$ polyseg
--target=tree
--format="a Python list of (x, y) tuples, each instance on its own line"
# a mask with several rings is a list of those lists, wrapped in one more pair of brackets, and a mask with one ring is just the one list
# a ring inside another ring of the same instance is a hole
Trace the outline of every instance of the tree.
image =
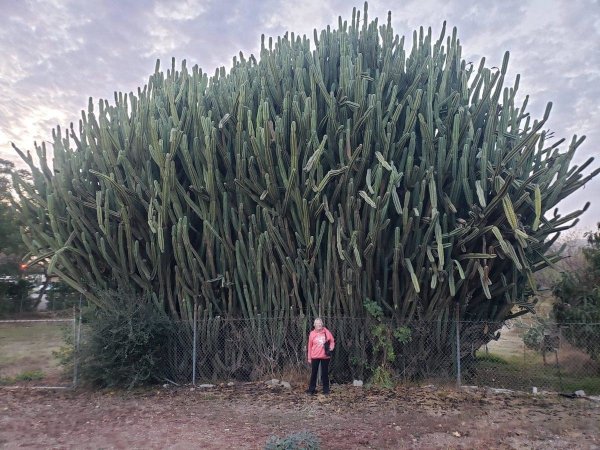
[(16, 173), (25, 183), (28, 178), (27, 172), (22, 170), (18, 174), (14, 164), (11, 161), (0, 159), (0, 275), (15, 275), (19, 273), (21, 261), (27, 250), (21, 238), (19, 227), (18, 209), (15, 204), (13, 186), (11, 176)]
[(582, 349), (596, 360), (600, 358), (600, 222), (597, 230), (586, 233), (588, 246), (582, 250), (586, 261), (586, 267), (576, 272), (566, 272), (555, 286), (554, 291), (557, 301), (554, 307), (554, 314), (558, 324), (563, 325), (563, 333), (570, 342), (577, 347)]
[[(29, 296), (31, 284), (20, 276), (22, 272), (21, 260), (26, 252), (19, 229), (19, 220), (13, 197), (11, 175), (16, 172), (15, 166), (11, 161), (0, 159), (0, 316), (5, 314), (29, 310), (34, 306)], [(21, 171), (20, 175), (24, 182), (28, 179), (25, 171)]]
[[(5, 258), (16, 255), (22, 256), (26, 250), (21, 238), (19, 227), (19, 223), (13, 201), (11, 176), (15, 171), (14, 163), (8, 160), (0, 159), (0, 254), (3, 254)], [(28, 178), (24, 170), (20, 175), (25, 180)]]

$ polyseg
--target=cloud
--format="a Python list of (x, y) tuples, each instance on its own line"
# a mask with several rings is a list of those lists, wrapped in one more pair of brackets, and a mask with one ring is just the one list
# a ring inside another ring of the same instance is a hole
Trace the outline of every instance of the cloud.
[(197, 18), (206, 11), (206, 1), (196, 0), (186, 0), (182, 1), (178, 0), (162, 1), (154, 4), (154, 15), (161, 20), (184, 21), (191, 21)]

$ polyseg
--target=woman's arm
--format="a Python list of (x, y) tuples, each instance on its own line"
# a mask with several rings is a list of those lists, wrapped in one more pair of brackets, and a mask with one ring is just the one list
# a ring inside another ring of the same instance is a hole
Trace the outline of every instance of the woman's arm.
[(331, 332), (327, 329), (326, 330), (326, 336), (328, 341), (329, 339), (330, 343), (330, 350), (333, 350), (335, 347), (335, 340)]
[(313, 335), (312, 330), (309, 335), (309, 337), (307, 345), (307, 357), (308, 363), (311, 363), (312, 360), (311, 355), (311, 350), (314, 336)]

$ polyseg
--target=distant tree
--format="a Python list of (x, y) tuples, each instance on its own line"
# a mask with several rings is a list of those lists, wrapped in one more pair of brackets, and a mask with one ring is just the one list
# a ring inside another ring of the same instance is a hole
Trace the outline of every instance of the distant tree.
[[(0, 252), (6, 256), (22, 253), (24, 254), (26, 250), (21, 238), (17, 218), (16, 210), (12, 201), (12, 188), (11, 175), (16, 170), (13, 163), (7, 160), (0, 159)], [(2, 260), (0, 258), (0, 265)]]
[(586, 265), (583, 270), (564, 273), (561, 279), (554, 287), (554, 293), (558, 301), (554, 307), (554, 312), (557, 322), (562, 325), (571, 324), (563, 328), (565, 337), (574, 345), (587, 353), (594, 359), (600, 358), (600, 222), (596, 231), (592, 231), (585, 234), (589, 245), (583, 249)]
[(527, 348), (538, 352), (542, 354), (544, 365), (548, 364), (547, 363), (546, 355), (556, 350), (557, 346), (554, 338), (556, 337), (556, 325), (551, 318), (542, 316), (538, 314), (534, 319), (532, 324), (527, 327), (523, 335), (523, 342)]
[(56, 278), (51, 281), (46, 278), (49, 281), (43, 285), (41, 290), (45, 294), (47, 299), (46, 310), (53, 311), (59, 311), (71, 308), (79, 304), (80, 294), (63, 282), (56, 279)]
[(18, 221), (18, 208), (14, 201), (13, 192), (12, 175), (18, 172), (21, 179), (28, 180), (27, 171), (18, 171), (11, 161), (0, 159), (0, 315), (26, 311), (35, 308), (35, 301), (30, 298), (31, 283), (19, 276), (22, 272), (22, 260), (27, 251), (21, 237)]
[(32, 285), (29, 281), (17, 278), (11, 279), (0, 279), (0, 317), (16, 313), (20, 313), (28, 311), (32, 311), (35, 307), (34, 299), (29, 296), (32, 286)]

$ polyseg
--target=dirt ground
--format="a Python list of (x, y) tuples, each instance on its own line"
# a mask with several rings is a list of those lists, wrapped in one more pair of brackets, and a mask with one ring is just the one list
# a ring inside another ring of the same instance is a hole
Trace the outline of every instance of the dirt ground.
[(0, 387), (0, 448), (40, 448), (117, 449), (121, 448), (216, 449), (262, 449), (270, 435), (283, 436), (305, 430), (317, 434), (323, 449), (382, 449), (487, 448), (510, 449), (532, 448), (547, 449), (600, 449), (600, 403), (585, 399), (570, 399), (546, 393), (536, 396), (519, 393), (497, 393), (482, 389), (457, 390), (443, 387), (401, 387), (389, 390), (334, 385), (330, 397), (305, 395), (302, 386), (294, 386), (290, 391), (279, 387), (271, 389), (263, 384), (245, 383), (211, 388), (159, 387), (135, 391), (43, 390), (22, 386)]

